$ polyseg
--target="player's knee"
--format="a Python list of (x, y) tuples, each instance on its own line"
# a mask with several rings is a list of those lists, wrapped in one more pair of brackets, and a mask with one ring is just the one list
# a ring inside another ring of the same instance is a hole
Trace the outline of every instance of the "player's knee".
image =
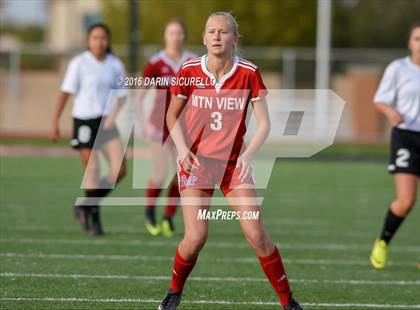
[(117, 178), (117, 181), (119, 181), (126, 176), (126, 169), (125, 165), (122, 165), (120, 169), (119, 170)]
[(156, 173), (152, 175), (151, 180), (156, 187), (160, 187), (164, 184), (166, 179), (166, 175), (158, 173)]
[(99, 176), (100, 172), (99, 167), (94, 166), (96, 165), (89, 166), (91, 165), (88, 165), (85, 171), (85, 177), (89, 178), (90, 179), (95, 179)]
[(114, 181), (112, 182), (119, 182), (126, 174), (126, 169), (124, 165), (121, 165), (123, 166), (116, 168), (112, 168), (111, 166), (111, 169), (109, 173), (109, 179), (112, 180)]
[(415, 204), (415, 200), (416, 200), (415, 196), (409, 196), (407, 197), (398, 197), (393, 203), (393, 211), (398, 213), (400, 213), (396, 215), (405, 216), (406, 216), (412, 209)]
[(165, 182), (166, 178), (166, 173), (157, 173), (154, 177), (154, 182), (157, 184), (163, 184)]
[(265, 233), (261, 231), (253, 231), (251, 232), (246, 232), (245, 235), (246, 238), (251, 247), (255, 249), (260, 249), (265, 247), (268, 239)]
[(200, 251), (204, 246), (207, 240), (207, 234), (205, 233), (197, 233), (191, 236), (186, 236), (185, 238), (189, 246), (196, 252)]

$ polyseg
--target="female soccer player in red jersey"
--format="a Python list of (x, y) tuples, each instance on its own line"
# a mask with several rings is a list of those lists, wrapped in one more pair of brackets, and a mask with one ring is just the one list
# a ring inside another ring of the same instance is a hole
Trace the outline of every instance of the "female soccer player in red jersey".
[[(180, 302), (184, 284), (195, 264), (200, 251), (206, 242), (208, 231), (208, 221), (199, 219), (198, 214), (209, 209), (209, 203), (215, 185), (218, 184), (233, 210), (241, 213), (247, 211), (259, 212), (250, 161), (265, 140), (270, 130), (270, 124), (267, 106), (264, 100), (266, 91), (258, 69), (255, 65), (234, 55), (239, 39), (238, 26), (233, 16), (225, 11), (211, 14), (206, 23), (203, 38), (208, 54), (185, 63), (176, 77), (185, 82), (193, 78), (200, 82), (193, 85), (187, 83), (171, 87), (172, 98), (167, 115), (167, 123), (179, 155), (179, 164), (178, 173), (185, 229), (184, 236), (176, 251), (170, 288), (158, 309), (176, 309)], [(263, 270), (278, 296), (283, 309), (303, 309), (293, 298), (278, 249), (266, 233), (261, 218), (254, 220), (245, 220), (241, 216), (239, 222), (246, 239), (258, 257)], [(257, 122), (257, 129), (248, 146), (244, 147), (243, 138), (246, 130), (245, 123), (246, 109), (251, 102)]]
[[(146, 191), (148, 202), (145, 209), (146, 223), (146, 228), (151, 235), (155, 236), (161, 233), (165, 236), (169, 237), (173, 235), (174, 227), (172, 219), (175, 213), (179, 193), (176, 178), (175, 176), (169, 186), (168, 193), (168, 203), (165, 209), (163, 218), (160, 224), (156, 222), (155, 207), (155, 202), (161, 191), (168, 174), (168, 163), (170, 158), (175, 165), (176, 161), (175, 149), (172, 142), (167, 140), (169, 134), (165, 120), (166, 113), (170, 100), (169, 85), (160, 85), (155, 86), (158, 90), (152, 111), (147, 122), (144, 120), (142, 104), (146, 92), (142, 90), (137, 99), (137, 105), (139, 114), (140, 122), (150, 142), (151, 157), (153, 161), (153, 169), (152, 174), (148, 181), (148, 187)], [(183, 45), (185, 41), (187, 33), (186, 25), (179, 19), (175, 18), (168, 21), (165, 26), (163, 35), (165, 44), (165, 48), (152, 56), (144, 68), (142, 74), (143, 78), (155, 79), (160, 77), (169, 78), (174, 77), (183, 63), (197, 56), (196, 55), (183, 49)]]
[[(110, 42), (110, 30), (105, 24), (99, 23), (91, 26), (88, 31), (88, 50), (74, 57), (69, 64), (62, 84), (55, 111), (50, 136), (54, 142), (59, 138), (59, 120), (70, 95), (74, 95), (72, 114), (74, 125), (71, 143), (73, 148), (79, 151), (83, 167), (85, 171), (84, 184), (86, 197), (85, 205), (74, 207), (74, 214), (80, 222), (84, 230), (93, 235), (102, 235), (103, 231), (100, 219), (99, 206), (100, 199), (110, 193), (113, 185), (121, 180), (125, 174), (125, 164), (124, 153), (119, 134), (115, 124), (115, 120), (128, 92), (119, 85), (117, 77), (123, 79), (125, 74), (124, 66), (121, 60), (111, 53)], [(109, 167), (108, 175), (100, 179), (100, 166), (99, 153), (100, 149), (104, 153)], [(117, 90), (113, 93), (117, 96), (117, 105), (111, 104), (115, 100), (108, 100), (112, 90)]]

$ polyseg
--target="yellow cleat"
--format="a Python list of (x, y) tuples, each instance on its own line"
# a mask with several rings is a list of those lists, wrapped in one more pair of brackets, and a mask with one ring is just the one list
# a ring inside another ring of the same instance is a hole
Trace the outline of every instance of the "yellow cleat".
[(417, 264), (417, 269), (419, 269), (420, 271), (420, 258), (419, 256), (419, 260)]
[(384, 268), (386, 266), (388, 253), (388, 246), (384, 240), (376, 239), (374, 243), (370, 258), (370, 261), (372, 265), (375, 269), (380, 270)]
[(168, 237), (172, 237), (174, 234), (174, 226), (172, 222), (172, 218), (166, 217), (164, 217), (161, 223), (161, 231), (163, 236)]
[(145, 224), (145, 226), (147, 230), (151, 236), (156, 236), (160, 234), (161, 230), (161, 228), (159, 224), (153, 225), (147, 221)]

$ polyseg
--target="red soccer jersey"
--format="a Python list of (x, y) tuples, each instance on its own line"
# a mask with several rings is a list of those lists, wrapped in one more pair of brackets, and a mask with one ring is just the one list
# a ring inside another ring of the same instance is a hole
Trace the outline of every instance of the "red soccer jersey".
[(207, 68), (207, 54), (184, 63), (177, 75), (177, 84), (171, 86), (170, 90), (172, 94), (186, 100), (186, 104), (182, 112), (180, 120), (187, 146), (198, 155), (214, 159), (235, 161), (243, 149), (243, 140), (246, 130), (246, 116), (249, 103), (256, 101), (265, 96), (267, 92), (258, 69), (254, 64), (235, 56), (231, 70), (222, 77), (219, 82), (215, 83), (215, 77)]
[[(196, 55), (188, 51), (184, 51), (181, 58), (178, 62), (175, 62), (167, 56), (163, 49), (161, 51), (152, 56), (144, 68), (142, 74), (142, 78), (163, 78), (167, 77), (170, 78), (175, 77), (182, 64), (189, 60), (193, 59)], [(164, 130), (166, 127), (165, 117), (170, 101), (170, 92), (157, 92), (154, 104), (149, 120), (153, 125), (160, 130)], [(169, 85), (157, 85), (156, 89), (165, 89), (169, 90)]]

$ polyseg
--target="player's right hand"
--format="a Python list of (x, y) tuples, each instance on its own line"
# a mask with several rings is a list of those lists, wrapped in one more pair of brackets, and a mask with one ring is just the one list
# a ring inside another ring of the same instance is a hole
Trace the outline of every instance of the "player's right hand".
[(49, 137), (51, 140), (51, 141), (55, 143), (58, 140), (59, 136), (59, 130), (58, 126), (53, 126), (50, 132)]
[(250, 159), (244, 154), (242, 154), (238, 159), (237, 161), (236, 168), (241, 168), (241, 170), (239, 176), (241, 182), (244, 182), (247, 176), (248, 177), (252, 172), (252, 167)]
[(153, 124), (149, 123), (147, 125), (142, 127), (142, 130), (146, 138), (147, 137), (152, 137), (157, 130), (157, 129)]
[(187, 150), (180, 154), (181, 164), (185, 172), (190, 173), (196, 170), (197, 170), (200, 165), (199, 161), (197, 156), (189, 150)]

